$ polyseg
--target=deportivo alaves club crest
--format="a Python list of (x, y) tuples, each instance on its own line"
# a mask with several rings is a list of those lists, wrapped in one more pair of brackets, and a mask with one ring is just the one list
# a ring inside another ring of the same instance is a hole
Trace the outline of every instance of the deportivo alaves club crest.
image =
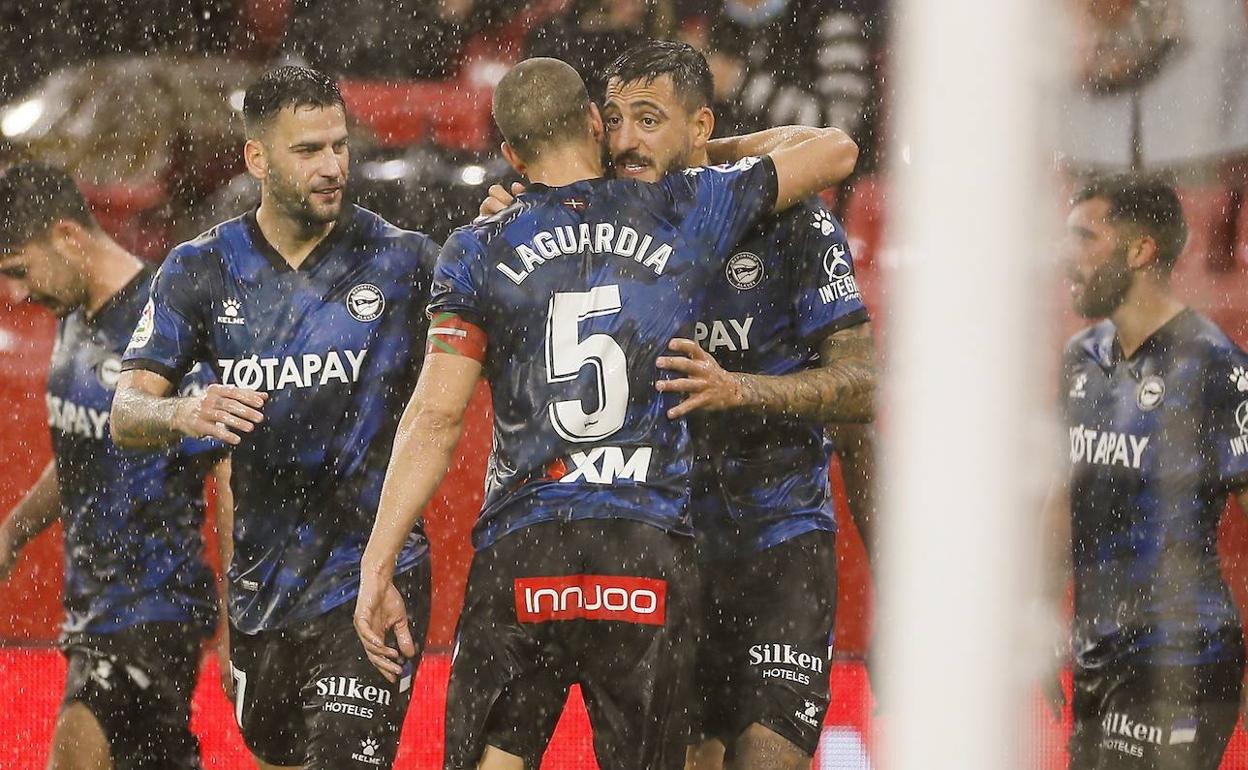
[(747, 290), (756, 287), (762, 280), (764, 276), (764, 269), (762, 260), (755, 254), (748, 252), (741, 252), (732, 256), (728, 261), (725, 269), (726, 277), (730, 284), (739, 290)]
[(362, 322), (368, 322), (380, 317), (384, 309), (385, 303), (384, 295), (378, 287), (370, 283), (365, 283), (354, 286), (347, 295), (346, 306), (353, 317)]
[(1160, 405), (1164, 397), (1166, 388), (1163, 380), (1154, 374), (1143, 379), (1137, 392), (1137, 404), (1143, 411), (1150, 411)]

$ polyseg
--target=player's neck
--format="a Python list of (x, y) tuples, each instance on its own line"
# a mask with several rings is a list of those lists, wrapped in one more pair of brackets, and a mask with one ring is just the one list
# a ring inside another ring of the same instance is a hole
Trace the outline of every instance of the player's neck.
[(693, 150), (688, 159), (688, 167), (698, 167), (711, 165), (708, 153), (705, 148)]
[(1167, 323), (1187, 307), (1171, 294), (1166, 287), (1137, 282), (1119, 307), (1110, 317), (1116, 329), (1119, 346), (1127, 358), (1132, 357), (1142, 344)]
[(296, 220), (281, 213), (277, 206), (263, 199), (256, 215), (257, 223), (264, 238), (293, 269), (298, 269), (316, 247), (333, 229), (335, 222), (308, 224)]
[(87, 298), (83, 308), (88, 318), (92, 317), (113, 297), (133, 280), (143, 267), (143, 262), (104, 234), (94, 237), (92, 251), (88, 256), (85, 274)]
[(539, 161), (529, 164), (525, 169), (525, 175), (533, 182), (543, 184), (550, 187), (559, 187), (588, 179), (601, 178), (604, 174), (600, 149), (595, 145), (587, 143), (543, 152), (542, 157)]

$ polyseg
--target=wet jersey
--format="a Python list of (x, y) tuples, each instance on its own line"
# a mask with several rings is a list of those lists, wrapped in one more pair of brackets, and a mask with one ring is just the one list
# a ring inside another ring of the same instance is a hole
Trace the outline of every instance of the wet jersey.
[[(66, 634), (109, 633), (140, 623), (167, 621), (197, 625), (207, 634), (216, 622), (214, 577), (204, 561), (201, 529), (204, 513), (204, 482), (212, 463), (222, 456), (219, 443), (186, 440), (163, 452), (136, 452), (119, 449), (112, 441), (108, 424), (113, 396), (121, 370), (121, 357), (148, 298), (149, 272), (140, 273), (89, 318), (81, 308), (60, 321), (51, 360), (46, 396), (64, 533)], [(184, 393), (202, 387), (208, 373), (196, 371), (181, 385)]]
[(692, 337), (713, 273), (721, 271), (730, 248), (775, 202), (775, 167), (769, 159), (748, 158), (730, 166), (690, 169), (650, 186), (633, 180), (592, 179), (557, 188), (534, 185), (516, 204), (485, 223), (456, 231), (443, 249), (436, 274), (431, 335), (436, 339), (440, 315), (453, 314), (480, 326), (488, 339), (484, 372), (492, 388), (495, 416), (494, 449), (488, 466), (484, 506), (473, 536), (478, 549), (517, 529), (540, 521), (612, 518), (635, 520), (687, 535), (690, 452), (687, 424), (664, 413), (680, 399), (656, 392), (657, 360), (674, 336)]
[(1130, 359), (1123, 356), (1112, 323), (1105, 321), (1075, 336), (1066, 348), (1061, 395), (1069, 438), (1072, 543), (1075, 584), (1074, 652), (1080, 665), (1094, 668), (1112, 661), (1133, 660), (1165, 665), (1194, 665), (1233, 659), (1240, 654), (1240, 618), (1221, 575), (1216, 547), (1217, 527), (1228, 493), (1248, 484), (1248, 358), (1211, 321), (1186, 309), (1153, 334)]
[[(146, 369), (174, 379), (199, 359), (210, 362), (224, 384), (268, 392), (263, 421), (231, 453), (235, 512), (233, 561), (229, 571), (231, 621), (243, 633), (297, 626), (355, 597), (361, 557), (375, 516), (395, 429), (418, 374), (427, 324), (424, 313), (436, 245), (424, 235), (398, 229), (365, 209), (347, 205), (334, 228), (296, 270), (262, 237), (254, 212), (226, 222), (173, 250), (154, 280), (151, 299), (125, 357), (124, 367)], [(418, 529), (405, 545), (396, 568), (403, 572), (425, 557), (427, 545)]]
[[(856, 283), (853, 260), (843, 226), (817, 201), (811, 201), (764, 220), (736, 245), (723, 270), (713, 276), (707, 303), (695, 330), (695, 338), (726, 370), (783, 376), (819, 366), (819, 341), (836, 331), (865, 322), (869, 318)], [(704, 538), (710, 555), (732, 556), (742, 549), (765, 549), (812, 530), (836, 531), (828, 473), (831, 445), (821, 424), (776, 416), (745, 419), (739, 414), (720, 412), (697, 416), (692, 423), (697, 454), (692, 509), (695, 527)]]

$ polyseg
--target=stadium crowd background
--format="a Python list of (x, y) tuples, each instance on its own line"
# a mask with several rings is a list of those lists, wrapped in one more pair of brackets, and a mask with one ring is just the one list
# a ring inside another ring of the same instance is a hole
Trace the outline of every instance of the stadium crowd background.
[[(842, 126), (864, 149), (855, 178), (825, 196), (843, 218), (852, 239), (860, 285), (879, 328), (887, 332), (887, 148), (905, 153), (888, 134), (888, 0), (196, 0), (183, 3), (135, 0), (120, 14), (113, 4), (88, 0), (25, 0), (0, 4), (0, 50), (12, 52), (0, 67), (0, 165), (29, 157), (62, 165), (74, 174), (104, 228), (131, 251), (156, 263), (176, 243), (254, 204), (256, 190), (242, 168), (241, 92), (270, 63), (295, 60), (337, 76), (354, 122), (351, 197), (396, 223), (443, 239), (452, 228), (472, 218), (488, 184), (513, 177), (499, 157), (489, 110), (491, 88), (509, 65), (528, 55), (556, 55), (590, 76), (641, 36), (681, 38), (706, 51), (716, 78), (718, 136), (789, 123)], [(1098, 25), (1133, 7), (1131, 0), (1070, 0), (1081, 59), (1059, 114), (1059, 175), (1067, 182), (1088, 171), (1130, 167), (1168, 170), (1179, 181), (1192, 235), (1176, 274), (1181, 294), (1248, 345), (1248, 214), (1242, 211), (1248, 178), (1248, 11), (1240, 0), (1190, 0), (1170, 4), (1185, 16), (1181, 35), (1132, 76), (1113, 80), (1114, 62), (1098, 61)], [(53, 647), (60, 620), (60, 539), (55, 529), (28, 547), (0, 598), (0, 768), (41, 766), (63, 679), (64, 663)], [(55, 321), (46, 311), (0, 297), (0, 454), (8, 459), (0, 476), (0, 512), (7, 511), (29, 486), (50, 456), (42, 387)], [(871, 583), (861, 541), (846, 514), (839, 476), (834, 470), (841, 520), (837, 664), (822, 763), (858, 768), (855, 747), (869, 741), (873, 709), (863, 666), (871, 628)], [(431, 651), (448, 652), (470, 556), (467, 534), (479, 505), (489, 433), (488, 397), (481, 391), (455, 466), (426, 518), (435, 561)], [(447, 658), (426, 656), (399, 760), (432, 767), (438, 756)], [(244, 755), (209, 654), (195, 704), (208, 767), (242, 767)], [(1224, 517), (1220, 548), (1240, 606), (1248, 606), (1248, 526), (1239, 515)], [(588, 746), (587, 723), (579, 711), (565, 718), (548, 766), (580, 767)], [(1043, 767), (1061, 767), (1063, 727), (1039, 715)], [(1054, 343), (1077, 324), (1062, 302), (1054, 302)], [(1187, 105), (1188, 122), (1176, 118), (1173, 94), (1194, 90), (1211, 96)], [(1226, 767), (1248, 767), (1248, 741), (1237, 731)]]

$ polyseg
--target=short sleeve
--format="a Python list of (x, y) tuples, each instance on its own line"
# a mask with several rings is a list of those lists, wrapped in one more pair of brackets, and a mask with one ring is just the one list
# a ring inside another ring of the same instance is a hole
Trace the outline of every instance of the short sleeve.
[(778, 182), (774, 164), (768, 156), (743, 158), (735, 163), (716, 166), (688, 168), (679, 173), (668, 174), (660, 183), (669, 197), (684, 213), (683, 225), (694, 237), (710, 241), (716, 254), (724, 254), (745, 236), (747, 232), (774, 209), (778, 191)]
[(1209, 439), (1212, 445), (1210, 455), (1216, 459), (1216, 476), (1225, 490), (1237, 490), (1248, 487), (1248, 355), (1236, 347), (1230, 354), (1215, 365), (1215, 370), (1209, 373), (1207, 397), (1210, 424)]
[(148, 301), (142, 312), (123, 357), (122, 370), (140, 369), (152, 371), (175, 383), (179, 382), (192, 365), (202, 358), (205, 332), (203, 310), (209, 304), (198, 295), (202, 282), (184, 268), (184, 253), (175, 248), (154, 276)]
[(431, 318), (447, 313), (451, 313), (483, 326), (489, 324), (488, 311), (482, 299), (482, 291), (484, 280), (483, 245), (478, 237), (467, 229), (454, 232), (442, 248), (434, 271), (433, 286), (428, 311)]
[(857, 284), (853, 258), (844, 228), (836, 218), (821, 205), (803, 206), (795, 215), (790, 225), (797, 230), (791, 234), (795, 250), (794, 274), (798, 289), (794, 294), (794, 309), (798, 335), (805, 340), (823, 338), (837, 331), (866, 322), (869, 318)]

